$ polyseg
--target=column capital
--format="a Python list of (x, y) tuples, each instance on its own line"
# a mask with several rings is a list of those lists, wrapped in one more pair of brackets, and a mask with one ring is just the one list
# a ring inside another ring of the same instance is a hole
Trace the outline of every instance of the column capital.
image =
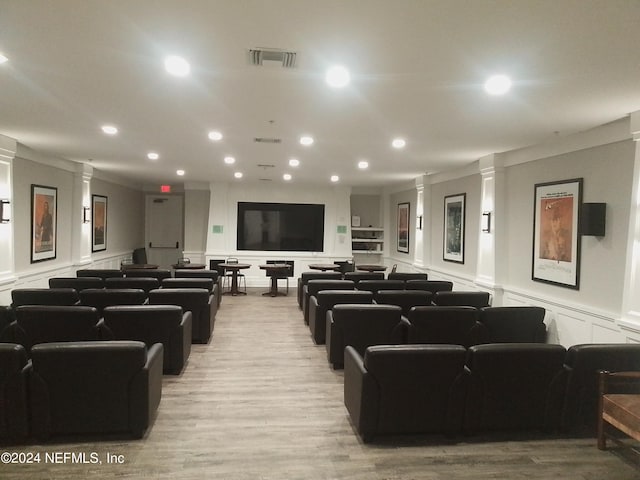
[(640, 141), (640, 111), (635, 111), (630, 114), (630, 120), (629, 124), (630, 128), (630, 132), (632, 136), (634, 141)]
[(497, 171), (501, 171), (504, 170), (504, 154), (500, 153), (495, 153), (482, 157), (478, 160), (479, 164), (479, 171), (482, 176), (491, 175)]

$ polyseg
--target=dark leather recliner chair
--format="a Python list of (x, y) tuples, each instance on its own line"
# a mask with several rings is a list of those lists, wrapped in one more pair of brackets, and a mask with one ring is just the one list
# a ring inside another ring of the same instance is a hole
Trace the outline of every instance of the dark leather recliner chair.
[(15, 289), (11, 291), (12, 301), (12, 308), (16, 308), (23, 305), (61, 305), (66, 306), (79, 304), (79, 299), (78, 292), (72, 288), (35, 288), (33, 289)]
[(26, 305), (16, 308), (16, 321), (13, 342), (23, 345), (29, 352), (35, 344), (43, 343), (81, 341), (96, 341), (102, 339), (102, 332), (98, 313), (95, 308), (87, 306), (60, 306)]
[(384, 280), (384, 272), (370, 272), (355, 271), (351, 272), (345, 272), (344, 277), (345, 280), (350, 280), (357, 283), (363, 280)]
[(80, 292), (80, 304), (82, 305), (95, 307), (98, 311), (100, 317), (105, 307), (117, 305), (143, 305), (147, 300), (147, 293), (141, 289), (85, 289)]
[(28, 434), (28, 421), (27, 390), (26, 386), (27, 378), (26, 366), (28, 361), (26, 352), (23, 346), (11, 343), (0, 343), (0, 406), (0, 442), (4, 440), (10, 442), (23, 440)]
[(53, 343), (37, 345), (32, 349), (32, 364), (29, 383), (33, 433), (39, 440), (45, 440), (52, 435), (120, 433), (129, 433), (138, 438), (142, 437), (151, 423), (161, 399), (163, 349), (162, 344), (155, 344), (148, 350), (144, 343), (135, 341), (110, 341), (106, 342), (87, 342)]
[(381, 280), (360, 280), (356, 285), (356, 289), (369, 291), (374, 293), (383, 290), (403, 290), (405, 281), (399, 280), (387, 280), (383, 279)]
[(602, 370), (611, 372), (632, 371), (640, 371), (640, 344), (581, 344), (572, 346), (568, 350), (565, 362), (565, 368), (568, 373), (567, 387), (563, 409), (563, 429), (572, 431), (585, 432), (595, 435), (599, 394), (598, 387), (598, 372)]
[(50, 278), (48, 283), (50, 288), (72, 288), (78, 291), (89, 288), (104, 288), (104, 279), (100, 277), (58, 277), (56, 278)]
[(404, 281), (413, 280), (424, 280), (424, 281), (428, 280), (428, 273), (406, 272), (390, 272), (387, 277), (387, 279), (392, 280), (400, 280)]
[(455, 306), (418, 306), (410, 309), (408, 316), (407, 343), (414, 344), (453, 344), (467, 347), (480, 343), (484, 336), (484, 327), (478, 322), (479, 312), (475, 307)]
[(324, 290), (354, 290), (355, 286), (354, 282), (346, 280), (339, 280), (309, 280), (304, 288), (303, 307), (304, 320), (305, 324), (309, 324), (310, 297), (317, 295), (318, 292)]
[(219, 298), (221, 295), (221, 291), (218, 285), (210, 278), (169, 278), (162, 280), (161, 288), (183, 289), (194, 288), (207, 289), (214, 298), (214, 302), (212, 304), (211, 313), (214, 317), (216, 316), (219, 302)]
[(451, 345), (408, 345), (386, 346), (368, 346), (363, 359), (352, 346), (345, 348), (344, 401), (354, 426), (365, 442), (370, 441), (375, 434), (401, 434), (436, 433), (453, 434), (460, 431), (462, 425), (467, 377), (464, 372), (466, 351), (463, 347)]
[(133, 264), (137, 264), (142, 265), (148, 264), (146, 250), (144, 247), (140, 247), (142, 248), (137, 248), (133, 250), (132, 255), (132, 260)]
[(170, 305), (142, 305), (138, 306), (112, 306), (104, 308), (104, 322), (106, 330), (113, 340), (135, 340), (144, 342), (149, 349), (155, 343), (160, 343), (164, 346), (163, 373), (179, 375), (190, 356), (192, 335), (192, 315), (190, 311), (184, 312), (180, 306)]
[(155, 278), (161, 283), (163, 279), (171, 277), (171, 271), (166, 269), (127, 269), (125, 273), (125, 277), (130, 278), (138, 277)]
[(429, 292), (418, 290), (380, 290), (374, 293), (374, 299), (376, 303), (381, 304), (396, 305), (402, 307), (402, 315), (407, 317), (410, 309), (415, 306), (425, 306), (432, 305), (432, 294)]
[(405, 290), (422, 290), (431, 292), (433, 294), (440, 291), (452, 291), (453, 287), (453, 282), (447, 281), (421, 280), (410, 280), (405, 281)]
[(343, 368), (344, 362), (344, 350), (346, 346), (351, 346), (363, 357), (367, 347), (382, 344), (389, 345), (405, 343), (406, 331), (406, 324), (402, 320), (402, 312), (400, 307), (393, 305), (359, 304), (338, 304), (326, 313), (326, 348), (328, 360), (332, 365), (334, 369)]
[(3, 332), (15, 319), (15, 313), (13, 309), (9, 306), (0, 306), (0, 342), (2, 341), (3, 335), (2, 337)]
[(298, 279), (297, 294), (298, 304), (300, 309), (303, 309), (304, 288), (307, 284), (309, 280), (341, 280), (343, 275), (339, 272), (331, 272), (309, 271), (307, 272), (303, 272)]
[(176, 305), (182, 307), (183, 311), (190, 311), (192, 314), (192, 343), (200, 343), (204, 344), (208, 343), (214, 329), (215, 315), (215, 298), (205, 289), (190, 288), (186, 289), (171, 289), (161, 288), (149, 292), (149, 304), (154, 305)]
[(217, 270), (203, 269), (175, 269), (174, 272), (174, 278), (208, 278), (212, 279), (215, 285), (217, 285), (216, 295), (217, 305), (219, 307), (221, 303), (222, 297), (222, 291), (221, 278), (219, 273)]
[(563, 366), (566, 350), (561, 345), (541, 344), (513, 343), (509, 344), (498, 344), (476, 345), (468, 349), (467, 366), (470, 372), (470, 379), (465, 412), (464, 428), (468, 431), (487, 430), (540, 429), (547, 431), (552, 431), (560, 427), (560, 416), (566, 383), (566, 375)]
[(472, 291), (453, 291), (449, 292), (445, 291), (439, 291), (434, 294), (433, 303), (439, 306), (471, 306), (477, 308), (481, 308), (490, 306), (490, 295), (488, 292)]
[(529, 306), (513, 306), (509, 307), (486, 307), (481, 309), (479, 321), (485, 326), (486, 336), (482, 343), (545, 343), (547, 335), (546, 326), (544, 323), (545, 309), (541, 307)]
[(351, 304), (364, 303), (371, 304), (373, 301), (373, 294), (369, 292), (353, 290), (321, 290), (315, 295), (311, 296), (309, 310), (309, 325), (313, 341), (317, 344), (325, 344), (327, 312), (332, 309), (335, 305), (342, 304)]
[(76, 271), (76, 277), (99, 277), (104, 279), (109, 278), (114, 278), (121, 277), (124, 275), (122, 271), (118, 269), (81, 269)]
[(105, 288), (110, 289), (140, 289), (147, 293), (152, 289), (156, 289), (160, 287), (160, 283), (156, 278), (150, 277), (126, 277), (122, 278), (109, 278), (105, 279), (104, 284)]

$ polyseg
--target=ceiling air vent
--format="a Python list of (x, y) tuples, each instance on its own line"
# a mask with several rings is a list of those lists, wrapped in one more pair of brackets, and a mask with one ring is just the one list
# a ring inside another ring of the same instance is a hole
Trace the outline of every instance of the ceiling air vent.
[(253, 142), (259, 143), (280, 144), (283, 140), (279, 138), (259, 137), (255, 137)]
[(261, 48), (248, 49), (249, 63), (256, 66), (264, 66), (271, 65), (286, 68), (294, 68), (296, 63), (296, 52), (281, 50), (283, 49)]
[(259, 178), (260, 181), (269, 181), (269, 182), (273, 180), (269, 178)]
[(265, 168), (275, 168), (275, 165), (273, 164), (257, 164), (258, 167)]

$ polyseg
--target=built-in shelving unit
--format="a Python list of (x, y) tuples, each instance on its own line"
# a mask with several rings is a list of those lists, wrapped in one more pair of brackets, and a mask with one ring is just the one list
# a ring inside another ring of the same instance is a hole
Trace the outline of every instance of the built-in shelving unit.
[(376, 254), (380, 255), (383, 253), (384, 239), (384, 229), (380, 227), (352, 227), (352, 250), (353, 254)]

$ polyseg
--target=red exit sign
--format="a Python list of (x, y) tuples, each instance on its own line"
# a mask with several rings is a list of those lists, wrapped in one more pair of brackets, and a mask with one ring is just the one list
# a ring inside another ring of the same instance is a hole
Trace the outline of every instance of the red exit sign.
[(169, 185), (161, 185), (160, 190), (163, 193), (170, 193), (171, 191), (171, 186)]

